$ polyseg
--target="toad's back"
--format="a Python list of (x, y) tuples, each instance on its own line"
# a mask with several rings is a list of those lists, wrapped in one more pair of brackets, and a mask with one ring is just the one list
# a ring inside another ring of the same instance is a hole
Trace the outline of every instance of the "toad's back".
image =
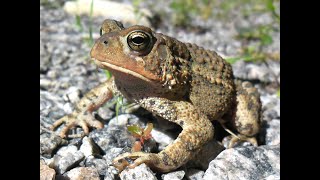
[(236, 95), (231, 65), (227, 62), (215, 52), (207, 50), (194, 44), (186, 43), (187, 46), (190, 52), (192, 58), (192, 62), (191, 66), (192, 76), (190, 96), (192, 103), (208, 116), (212, 120), (216, 120), (222, 117), (230, 108), (234, 100)]

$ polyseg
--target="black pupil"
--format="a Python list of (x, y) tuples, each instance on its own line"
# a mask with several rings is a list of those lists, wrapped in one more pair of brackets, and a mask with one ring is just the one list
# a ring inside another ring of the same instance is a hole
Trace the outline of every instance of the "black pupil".
[(100, 36), (102, 36), (102, 28), (100, 28)]
[(132, 42), (138, 45), (142, 44), (145, 40), (145, 38), (140, 36), (138, 37), (134, 37), (132, 40)]

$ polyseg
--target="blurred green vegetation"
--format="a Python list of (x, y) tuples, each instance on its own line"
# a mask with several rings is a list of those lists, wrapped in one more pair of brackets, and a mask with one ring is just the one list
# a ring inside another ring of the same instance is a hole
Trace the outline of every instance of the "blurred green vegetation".
[[(175, 12), (171, 20), (178, 26), (189, 26), (192, 21), (192, 16), (198, 16), (205, 20), (212, 18), (228, 21), (232, 20), (237, 12), (241, 12), (236, 16), (242, 16), (243, 19), (247, 18), (251, 15), (262, 14), (267, 13), (271, 15), (272, 21), (268, 24), (255, 25), (255, 27), (241, 28), (237, 29), (238, 33), (235, 38), (239, 39), (242, 43), (242, 48), (239, 56), (227, 58), (226, 60), (231, 63), (241, 60), (255, 62), (260, 61), (264, 61), (267, 59), (276, 60), (280, 60), (280, 56), (279, 52), (267, 53), (263, 51), (263, 48), (273, 43), (272, 33), (276, 31), (280, 31), (280, 15), (275, 4), (280, 2), (280, 0), (236, 0), (238, 1), (230, 0), (173, 0), (170, 5), (170, 8)], [(252, 41), (257, 42), (254, 46), (247, 42)]]
[(143, 3), (144, 0), (132, 0), (132, 2), (134, 9), (135, 18), (138, 20), (144, 15), (142, 11), (140, 11), (140, 4)]
[(54, 9), (61, 8), (63, 6), (64, 2), (63, 0), (40, 0), (40, 5), (47, 7), (45, 8)]
[[(236, 0), (238, 1), (232, 0), (174, 0), (170, 3), (170, 7), (175, 13), (172, 17), (175, 24), (179, 26), (183, 26), (190, 25), (192, 16), (200, 16), (202, 19), (207, 20), (211, 17), (227, 20), (233, 18), (233, 10), (239, 10), (242, 16), (249, 16), (250, 14), (257, 13), (266, 13), (266, 12), (270, 13), (274, 16), (275, 20), (280, 22), (280, 16), (277, 12), (276, 8), (273, 4), (281, 1), (279, 0)], [(140, 3), (144, 0), (138, 0)]]
[(215, 0), (173, 0), (170, 5), (170, 8), (175, 12), (172, 17), (172, 21), (178, 26), (186, 26), (190, 25), (191, 21), (191, 17), (197, 15), (206, 20), (211, 16), (212, 16), (215, 3)]

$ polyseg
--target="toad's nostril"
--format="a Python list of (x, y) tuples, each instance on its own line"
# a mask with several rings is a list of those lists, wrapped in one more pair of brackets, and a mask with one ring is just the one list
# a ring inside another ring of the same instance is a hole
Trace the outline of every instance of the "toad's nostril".
[(108, 44), (108, 41), (105, 40), (103, 43), (106, 45)]

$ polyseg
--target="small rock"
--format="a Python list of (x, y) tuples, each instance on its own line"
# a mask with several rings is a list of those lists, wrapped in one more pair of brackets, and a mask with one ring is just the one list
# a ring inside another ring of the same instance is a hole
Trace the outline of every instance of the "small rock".
[(71, 102), (73, 104), (77, 103), (80, 99), (81, 95), (81, 92), (79, 88), (73, 86), (68, 89), (63, 97), (65, 101)]
[(40, 117), (45, 117), (52, 120), (55, 119), (59, 118), (63, 116), (65, 112), (63, 111), (63, 107), (64, 103), (62, 98), (55, 94), (47, 91), (44, 91), (40, 90)]
[(271, 175), (267, 177), (266, 176), (265, 180), (280, 180), (280, 176), (278, 175)]
[(148, 153), (158, 151), (159, 147), (158, 149), (157, 142), (152, 138), (147, 140), (146, 140), (143, 145), (143, 151)]
[(60, 148), (57, 152), (56, 154), (63, 157), (69, 155), (69, 154), (73, 154), (77, 152), (78, 150), (76, 146), (74, 145), (68, 145), (70, 146), (65, 146)]
[(100, 109), (99, 107), (97, 114), (98, 112), (98, 114), (102, 119), (107, 120), (111, 119), (115, 114), (115, 112), (110, 110), (111, 109), (107, 108), (101, 107)]
[(74, 108), (73, 104), (71, 103), (67, 103), (63, 105), (63, 109), (66, 114), (71, 114), (73, 112)]
[(111, 126), (123, 126), (135, 124), (141, 126), (139, 127), (144, 127), (146, 124), (143, 120), (142, 118), (135, 116), (137, 115), (129, 114), (121, 114), (119, 115), (117, 116), (119, 117), (114, 117), (114, 118), (110, 120), (108, 125)]
[(248, 74), (248, 78), (249, 80), (253, 80), (257, 79), (263, 82), (271, 82), (275, 80), (275, 78), (272, 71), (269, 68), (262, 64), (261, 65), (255, 64), (249, 64), (248, 66), (247, 64)]
[(120, 174), (120, 179), (123, 180), (133, 180), (131, 179), (140, 180), (157, 180), (157, 179), (154, 174), (150, 169), (150, 168), (145, 165), (147, 164), (142, 164), (132, 169), (128, 168), (124, 169)]
[(280, 100), (275, 93), (271, 95), (268, 94), (264, 96), (259, 97), (261, 98), (263, 115), (264, 119), (266, 119), (268, 121), (274, 119), (280, 118)]
[(264, 179), (268, 177), (272, 176), (276, 177), (280, 175), (280, 145), (275, 146), (265, 146), (255, 147), (251, 146), (247, 147), (240, 147), (228, 149), (219, 154), (214, 160), (210, 162), (209, 167), (206, 171), (204, 177), (205, 180), (220, 179), (244, 179), (249, 180)]
[(108, 125), (111, 126), (124, 126), (128, 125), (129, 118), (135, 117), (133, 115), (127, 114), (120, 114), (122, 115), (118, 115), (118, 117), (114, 117), (114, 118), (110, 120)]
[(104, 129), (96, 130), (96, 129), (92, 131), (89, 135), (90, 139), (91, 137), (92, 139), (96, 145), (97, 145), (105, 152), (109, 150), (110, 148), (115, 147), (117, 143), (117, 139), (115, 138), (114, 134), (112, 134), (108, 131), (109, 127), (108, 126), (106, 127), (102, 128)]
[(52, 156), (52, 152), (59, 146), (67, 143), (66, 141), (59, 136), (56, 135), (50, 131), (40, 127), (40, 155), (41, 155), (47, 158), (51, 158)]
[(169, 134), (171, 133), (165, 132), (161, 131), (163, 130), (157, 129), (153, 129), (151, 132), (152, 136), (157, 143), (159, 143), (159, 151), (163, 150), (164, 148), (175, 140), (173, 137), (174, 136)]
[(164, 180), (179, 180), (183, 179), (183, 178), (185, 174), (186, 173), (182, 170), (178, 171), (176, 171), (165, 174), (162, 174), (161, 178)]
[(95, 180), (100, 180), (99, 174), (95, 168), (87, 167), (78, 167), (68, 171), (65, 175), (65, 177), (76, 180), (88, 180), (86, 179)]
[(54, 180), (55, 178), (55, 170), (46, 165), (43, 161), (40, 160), (40, 180)]
[(265, 128), (265, 144), (268, 145), (276, 145), (280, 144), (280, 120), (276, 119), (273, 119), (273, 120), (266, 122), (265, 127), (262, 128)]
[(261, 63), (260, 64), (247, 62), (242, 61), (238, 61), (231, 66), (233, 66), (233, 70), (235, 77), (243, 79), (254, 80), (259, 80), (263, 82), (272, 82), (276, 80), (274, 74), (274, 72), (268, 68), (265, 64)]
[(85, 165), (87, 167), (92, 167), (96, 169), (97, 169), (97, 170), (99, 174), (99, 175), (104, 176), (105, 176), (107, 172), (107, 168), (108, 166), (106, 160), (102, 159), (99, 159), (92, 156), (90, 156), (86, 158)]
[(56, 79), (57, 77), (57, 71), (55, 70), (49, 70), (47, 73), (47, 77), (51, 78), (52, 79)]
[(76, 146), (72, 145), (70, 145), (66, 147), (62, 147), (52, 159), (52, 162), (48, 165), (51, 167), (55, 169), (58, 173), (62, 174), (76, 165), (80, 163), (84, 158), (84, 156), (82, 152), (78, 151)]
[(116, 176), (112, 174), (106, 173), (105, 177), (104, 175), (104, 180), (115, 180), (116, 178), (115, 179)]
[(185, 175), (188, 180), (202, 180), (204, 175), (204, 171), (203, 171), (196, 169), (189, 169), (186, 171), (186, 175)]
[(85, 157), (87, 157), (91, 155), (99, 154), (99, 149), (95, 143), (94, 143), (92, 139), (87, 137), (86, 135), (82, 140), (82, 145), (81, 145), (79, 150), (83, 153)]
[(52, 81), (48, 79), (40, 79), (40, 88), (47, 89), (48, 89), (53, 85), (53, 81)]
[[(267, 61), (268, 66), (273, 73), (280, 78), (280, 63), (275, 61)], [(280, 79), (278, 82), (280, 83)]]

